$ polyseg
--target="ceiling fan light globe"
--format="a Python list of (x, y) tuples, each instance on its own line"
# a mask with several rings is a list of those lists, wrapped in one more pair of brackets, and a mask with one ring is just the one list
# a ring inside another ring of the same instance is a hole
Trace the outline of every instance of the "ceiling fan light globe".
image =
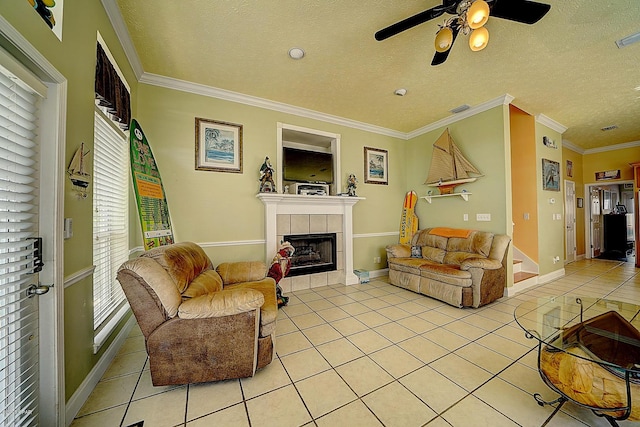
[(452, 30), (448, 27), (444, 27), (439, 30), (436, 35), (435, 42), (435, 50), (440, 53), (445, 52), (450, 49), (453, 42), (453, 34)]
[(489, 31), (484, 27), (476, 29), (471, 33), (469, 40), (469, 46), (472, 51), (479, 51), (483, 49), (488, 45), (489, 37)]
[(482, 0), (476, 0), (469, 8), (467, 12), (467, 23), (470, 28), (475, 30), (485, 25), (488, 20), (490, 12), (489, 6), (486, 1)]

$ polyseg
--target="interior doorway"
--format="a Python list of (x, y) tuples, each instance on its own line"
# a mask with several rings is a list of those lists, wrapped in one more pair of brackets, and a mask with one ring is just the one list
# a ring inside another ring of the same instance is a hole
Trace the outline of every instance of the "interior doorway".
[(566, 247), (565, 262), (569, 263), (575, 261), (577, 249), (576, 244), (576, 232), (575, 228), (576, 222), (576, 206), (575, 183), (574, 181), (565, 180), (565, 229), (566, 237), (565, 241)]
[(585, 241), (587, 258), (601, 258), (627, 261), (634, 256), (636, 247), (634, 225), (633, 182), (625, 182), (585, 184), (585, 193), (589, 198), (589, 202), (585, 204)]

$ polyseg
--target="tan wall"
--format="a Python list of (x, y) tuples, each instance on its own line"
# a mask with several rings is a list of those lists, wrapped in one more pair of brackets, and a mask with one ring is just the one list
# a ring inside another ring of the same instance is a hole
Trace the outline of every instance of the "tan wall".
[(583, 155), (583, 180), (585, 184), (596, 183), (595, 174), (597, 172), (612, 170), (621, 170), (621, 176), (619, 180), (614, 180), (598, 181), (603, 184), (615, 183), (617, 181), (633, 181), (633, 170), (629, 164), (640, 160), (640, 147), (633, 147), (618, 150), (598, 152), (599, 153), (591, 153)]
[(537, 196), (537, 166), (535, 130), (535, 118), (529, 114), (510, 104), (511, 161), (512, 179), (512, 212), (514, 225), (513, 234), (513, 245), (534, 261), (538, 263), (538, 219)]

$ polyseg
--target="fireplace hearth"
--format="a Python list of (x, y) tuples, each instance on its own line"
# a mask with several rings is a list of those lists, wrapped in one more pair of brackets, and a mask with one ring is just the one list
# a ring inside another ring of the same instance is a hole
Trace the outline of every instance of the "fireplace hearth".
[(291, 258), (291, 267), (290, 276), (296, 276), (337, 270), (336, 249), (336, 233), (316, 233), (314, 234), (290, 235), (284, 236), (284, 240), (290, 242), (296, 250)]

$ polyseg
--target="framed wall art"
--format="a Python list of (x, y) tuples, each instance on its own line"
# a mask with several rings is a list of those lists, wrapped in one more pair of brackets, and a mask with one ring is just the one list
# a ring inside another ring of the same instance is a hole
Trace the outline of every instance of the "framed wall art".
[(542, 158), (542, 168), (543, 190), (554, 191), (560, 191), (560, 166), (559, 162), (554, 161)]
[(243, 125), (200, 118), (195, 118), (195, 169), (200, 170), (238, 173), (242, 173), (242, 135)]
[(364, 147), (364, 161), (365, 183), (388, 185), (388, 154), (387, 150), (378, 149), (369, 147)]

